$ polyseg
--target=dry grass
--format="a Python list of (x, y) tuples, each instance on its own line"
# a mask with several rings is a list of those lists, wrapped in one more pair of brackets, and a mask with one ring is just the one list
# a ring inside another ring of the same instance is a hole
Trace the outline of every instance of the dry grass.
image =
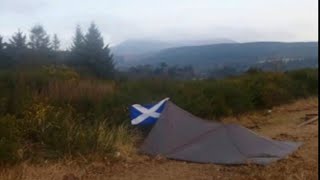
[[(310, 98), (286, 105), (273, 108), (271, 113), (261, 112), (256, 112), (238, 117), (230, 117), (223, 120), (226, 122), (236, 122), (250, 127), (253, 123), (257, 126), (255, 130), (262, 134), (276, 139), (285, 140), (300, 141), (304, 143), (297, 151), (286, 159), (277, 162), (265, 167), (252, 165), (244, 166), (226, 166), (207, 164), (188, 163), (179, 161), (160, 159), (139, 155), (132, 156), (133, 158), (121, 161), (116, 161), (106, 160), (102, 158), (93, 163), (86, 163), (80, 160), (66, 160), (58, 162), (52, 162), (40, 164), (31, 164), (27, 162), (8, 168), (3, 168), (0, 174), (0, 179), (24, 179), (28, 180), (39, 179), (93, 179), (126, 179), (130, 180), (139, 179), (208, 179), (241, 179), (245, 180), (256, 179), (276, 179), (309, 180), (318, 179), (318, 122), (299, 128), (297, 127), (305, 113), (317, 112), (318, 101), (317, 98)], [(119, 152), (125, 156), (127, 152), (133, 152), (132, 149), (128, 148), (125, 139), (118, 142)]]
[(84, 97), (94, 101), (94, 102), (98, 102), (103, 97), (114, 92), (115, 92), (115, 83), (111, 82), (100, 81), (87, 79), (84, 79), (80, 80), (70, 80), (60, 81), (62, 80), (56, 81), (50, 81), (47, 87), (41, 90), (36, 94), (42, 98), (48, 98), (52, 100), (64, 100), (69, 102), (72, 101), (76, 101)]
[(278, 126), (282, 124), (288, 125), (292, 125), (292, 123), (296, 123), (301, 121), (301, 117), (307, 113), (311, 113), (317, 111), (318, 103), (318, 97), (309, 97), (311, 98), (303, 99), (299, 100), (292, 103), (274, 107), (271, 109), (262, 111), (252, 112), (240, 116), (234, 117), (228, 117), (223, 119), (223, 122), (228, 123), (235, 123), (240, 124), (248, 128), (257, 130), (261, 129), (261, 125), (262, 126), (267, 129), (268, 126), (273, 126), (277, 125)]
[(137, 133), (131, 131), (125, 126), (121, 126), (114, 128), (109, 129), (104, 125), (102, 124), (98, 129), (98, 143), (96, 143), (100, 146), (105, 146), (103, 147), (99, 147), (99, 149), (106, 149), (106, 147), (112, 147), (114, 153), (112, 157), (114, 157), (118, 159), (119, 160), (123, 160), (125, 161), (130, 160), (137, 154), (136, 147), (136, 143), (140, 137)]

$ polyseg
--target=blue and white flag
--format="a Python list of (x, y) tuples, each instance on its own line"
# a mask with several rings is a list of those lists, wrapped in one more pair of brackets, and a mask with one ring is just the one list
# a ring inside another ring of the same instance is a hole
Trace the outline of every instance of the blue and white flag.
[(130, 109), (131, 123), (133, 125), (140, 125), (144, 126), (147, 125), (151, 125), (155, 123), (159, 117), (165, 106), (165, 104), (169, 99), (170, 98), (166, 98), (155, 104), (144, 105), (136, 104), (132, 105)]

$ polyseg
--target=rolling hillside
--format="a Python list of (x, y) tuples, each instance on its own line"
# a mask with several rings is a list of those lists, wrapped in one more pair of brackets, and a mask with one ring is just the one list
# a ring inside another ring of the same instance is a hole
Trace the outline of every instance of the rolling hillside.
[(136, 63), (143, 64), (149, 64), (154, 65), (163, 62), (167, 63), (169, 65), (190, 65), (200, 69), (206, 69), (223, 66), (244, 67), (250, 66), (262, 62), (276, 60), (281, 60), (290, 61), (295, 60), (316, 59), (318, 56), (318, 42), (299, 42), (293, 43), (271, 42), (253, 42), (251, 43), (235, 43), (219, 44), (196, 46), (189, 46), (166, 49), (143, 58)]
[(117, 62), (118, 62), (117, 65), (122, 66), (130, 66), (133, 62), (133, 64), (138, 63), (141, 59), (145, 59), (163, 50), (171, 48), (174, 48), (186, 46), (196, 46), (212, 44), (231, 43), (236, 43), (235, 41), (228, 39), (221, 38), (219, 39), (196, 40), (190, 40), (170, 41), (144, 40), (127, 40), (115, 46), (111, 47), (111, 50)]

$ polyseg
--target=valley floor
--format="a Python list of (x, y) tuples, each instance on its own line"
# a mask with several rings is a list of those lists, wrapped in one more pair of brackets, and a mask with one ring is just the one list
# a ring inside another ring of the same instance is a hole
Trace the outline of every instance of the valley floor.
[(303, 120), (300, 119), (308, 113), (318, 113), (318, 97), (297, 101), (294, 103), (273, 108), (271, 112), (259, 112), (251, 113), (237, 117), (231, 117), (223, 119), (224, 122), (229, 123), (237, 122), (258, 133), (275, 139), (297, 141), (303, 142), (303, 145), (296, 152), (285, 159), (264, 167), (252, 165), (236, 166), (227, 166), (208, 164), (203, 164), (189, 163), (159, 158), (152, 158), (147, 156), (139, 155), (121, 162), (111, 163), (102, 162), (88, 163), (81, 163), (74, 161), (66, 161), (55, 163), (50, 162), (39, 165), (32, 165), (26, 162), (11, 168), (1, 169), (0, 174), (0, 179), (60, 179), (70, 180), (85, 179), (118, 179), (131, 180), (174, 179), (241, 179), (245, 180), (252, 179), (309, 179), (318, 179), (318, 121), (301, 127), (297, 127)]

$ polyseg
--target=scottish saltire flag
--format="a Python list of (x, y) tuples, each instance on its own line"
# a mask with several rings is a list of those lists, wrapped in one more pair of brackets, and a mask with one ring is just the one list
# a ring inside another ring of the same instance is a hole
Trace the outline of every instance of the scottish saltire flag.
[(151, 125), (155, 123), (159, 117), (165, 106), (165, 104), (169, 99), (170, 98), (166, 98), (155, 104), (151, 104), (145, 105), (135, 104), (130, 107), (131, 124), (133, 125), (137, 125), (142, 126)]

